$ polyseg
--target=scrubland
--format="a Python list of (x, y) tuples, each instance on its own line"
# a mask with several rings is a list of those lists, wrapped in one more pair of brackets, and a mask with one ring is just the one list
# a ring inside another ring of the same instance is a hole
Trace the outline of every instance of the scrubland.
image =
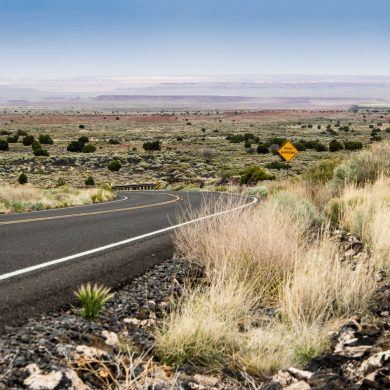
[(62, 186), (50, 189), (42, 189), (34, 187), (28, 184), (22, 185), (17, 185), (3, 184), (0, 188), (0, 213), (10, 213), (32, 211), (89, 204), (102, 202), (111, 200), (115, 198), (115, 193), (107, 188), (76, 189), (67, 185)]
[[(187, 225), (177, 232), (175, 240), (179, 253), (190, 261), (199, 262), (205, 267), (205, 281), (197, 286), (189, 286), (173, 311), (156, 334), (156, 346), (160, 359), (166, 363), (178, 366), (190, 364), (218, 370), (223, 367), (265, 378), (284, 366), (303, 367), (310, 359), (329, 349), (329, 332), (334, 331), (342, 321), (356, 314), (365, 316), (376, 286), (375, 275), (382, 271), (389, 277), (390, 257), (390, 193), (389, 170), (390, 142), (383, 142), (368, 149), (354, 153), (344, 160), (324, 162), (301, 177), (275, 182), (248, 192), (260, 194), (261, 200), (255, 207), (246, 208), (192, 225)], [(360, 238), (369, 247), (369, 254), (357, 260), (348, 260), (333, 236), (333, 231), (339, 228), (345, 229)], [(206, 205), (202, 213), (223, 207)], [(230, 207), (240, 201), (232, 197)]]

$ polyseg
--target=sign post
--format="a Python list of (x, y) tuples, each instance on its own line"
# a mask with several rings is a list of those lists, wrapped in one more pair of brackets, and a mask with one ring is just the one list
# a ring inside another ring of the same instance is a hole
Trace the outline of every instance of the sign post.
[[(293, 144), (289, 141), (288, 141), (282, 145), (279, 149), (278, 152), (285, 161), (288, 162), (297, 155), (298, 151)], [(288, 167), (286, 168), (287, 172), (287, 177), (288, 175)]]

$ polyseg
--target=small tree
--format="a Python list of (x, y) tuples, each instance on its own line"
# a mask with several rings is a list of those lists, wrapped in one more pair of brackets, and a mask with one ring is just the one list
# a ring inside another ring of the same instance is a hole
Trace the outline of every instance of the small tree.
[(39, 137), (39, 142), (42, 144), (52, 145), (53, 144), (53, 140), (50, 135), (46, 134), (40, 134)]
[(17, 143), (19, 139), (19, 137), (16, 133), (15, 135), (11, 135), (7, 137), (7, 142), (10, 143)]
[(344, 148), (342, 144), (342, 143), (335, 139), (334, 139), (329, 142), (329, 151), (332, 152), (336, 152), (340, 150), (343, 150)]
[(24, 136), (24, 137), (22, 142), (24, 146), (31, 146), (33, 143), (35, 139), (36, 138), (32, 135), (28, 135)]
[(263, 169), (257, 166), (251, 166), (242, 171), (241, 174), (240, 181), (241, 185), (247, 184), (248, 185), (254, 185), (258, 182), (262, 180), (274, 180), (275, 176), (268, 173)]
[(92, 176), (88, 176), (88, 177), (85, 181), (85, 185), (90, 186), (96, 185), (95, 184), (94, 180)]
[(86, 145), (85, 143), (82, 149), (82, 152), (85, 153), (92, 153), (96, 151), (96, 147), (92, 144), (91, 143), (87, 143)]
[(0, 142), (0, 151), (7, 151), (9, 150), (9, 146), (8, 141), (1, 139)]
[(86, 136), (81, 136), (80, 138), (79, 136), (78, 142), (83, 143), (81, 144), (85, 144), (89, 142), (89, 138)]
[(111, 172), (118, 171), (121, 169), (122, 165), (120, 161), (118, 160), (113, 160), (108, 164), (108, 168)]
[(27, 175), (25, 173), (21, 173), (18, 178), (18, 183), (22, 185), (26, 184), (28, 181)]
[(84, 146), (84, 144), (78, 141), (72, 141), (68, 144), (67, 149), (67, 151), (72, 152), (81, 152)]
[(149, 151), (154, 151), (161, 150), (161, 144), (160, 140), (157, 140), (153, 141), (148, 141), (143, 144), (143, 146), (144, 150)]

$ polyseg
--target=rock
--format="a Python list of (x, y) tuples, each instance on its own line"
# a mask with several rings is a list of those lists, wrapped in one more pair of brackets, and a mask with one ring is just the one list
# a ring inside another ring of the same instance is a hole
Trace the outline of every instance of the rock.
[(116, 333), (114, 332), (110, 332), (106, 330), (103, 330), (102, 335), (105, 339), (105, 343), (115, 349), (119, 350), (120, 348), (120, 342), (118, 337)]
[(292, 376), (299, 380), (303, 380), (307, 381), (312, 377), (313, 373), (309, 371), (305, 371), (297, 369), (293, 367), (286, 369), (285, 371), (289, 372)]
[(24, 385), (28, 388), (32, 390), (59, 390), (63, 389), (76, 390), (86, 390), (90, 388), (83, 383), (74, 370), (64, 369), (51, 372), (47, 374), (42, 374), (40, 369), (34, 362), (25, 368), (25, 371), (30, 375), (23, 381)]
[(310, 389), (310, 385), (306, 382), (302, 380), (297, 382), (296, 382), (284, 388), (286, 390), (303, 390)]
[(206, 388), (210, 388), (216, 386), (218, 382), (218, 378), (212, 376), (208, 376), (199, 374), (195, 374), (194, 377), (195, 380), (200, 384), (206, 387)]
[(390, 350), (387, 351), (381, 352), (380, 352), (373, 355), (367, 359), (361, 364), (359, 368), (359, 372), (365, 375), (370, 372), (371, 372), (376, 369), (383, 367), (387, 362), (390, 362)]
[(108, 357), (108, 353), (104, 350), (93, 347), (91, 347), (84, 345), (80, 345), (76, 347), (76, 359), (82, 357), (82, 358), (93, 359), (99, 359), (104, 357)]

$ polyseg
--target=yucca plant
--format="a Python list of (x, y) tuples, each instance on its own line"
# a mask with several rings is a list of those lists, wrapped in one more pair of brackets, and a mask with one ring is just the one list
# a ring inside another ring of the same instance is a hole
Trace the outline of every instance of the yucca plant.
[(102, 285), (95, 284), (92, 286), (89, 282), (85, 285), (81, 285), (79, 289), (74, 293), (80, 302), (82, 307), (81, 312), (84, 318), (89, 319), (93, 319), (97, 317), (102, 310), (104, 306), (114, 295), (111, 291), (111, 289)]

